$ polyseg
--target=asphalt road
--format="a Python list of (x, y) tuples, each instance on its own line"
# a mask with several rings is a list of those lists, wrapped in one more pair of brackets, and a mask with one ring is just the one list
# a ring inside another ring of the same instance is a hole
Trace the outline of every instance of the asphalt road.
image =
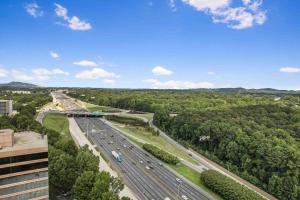
[[(97, 145), (101, 152), (104, 153), (105, 157), (109, 159), (113, 166), (122, 176), (126, 184), (138, 195), (140, 199), (149, 199), (162, 200), (167, 198), (176, 200), (177, 199), (184, 199), (182, 195), (186, 196), (188, 200), (206, 200), (213, 199), (203, 192), (183, 180), (177, 181), (177, 176), (161, 164), (160, 161), (143, 150), (136, 147), (130, 142), (118, 131), (112, 128), (100, 119), (94, 118), (75, 118), (76, 121), (82, 130), (88, 134), (88, 137), (93, 144)], [(122, 162), (118, 162), (111, 154), (112, 150), (121, 153), (123, 159)], [(146, 169), (147, 166), (154, 168), (152, 169)]]

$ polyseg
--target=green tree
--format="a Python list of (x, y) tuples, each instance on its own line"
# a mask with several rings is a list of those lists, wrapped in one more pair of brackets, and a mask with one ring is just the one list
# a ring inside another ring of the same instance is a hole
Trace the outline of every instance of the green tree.
[(77, 178), (75, 183), (72, 188), (72, 196), (74, 199), (81, 200), (87, 200), (89, 197), (89, 193), (90, 193), (92, 189), (94, 184), (95, 174), (93, 171), (85, 171)]
[(86, 146), (82, 148), (78, 151), (78, 153), (76, 157), (76, 161), (78, 168), (78, 172), (81, 173), (84, 171), (91, 171), (95, 172), (99, 171), (99, 159), (97, 156), (93, 155), (93, 153), (89, 150), (87, 146)]

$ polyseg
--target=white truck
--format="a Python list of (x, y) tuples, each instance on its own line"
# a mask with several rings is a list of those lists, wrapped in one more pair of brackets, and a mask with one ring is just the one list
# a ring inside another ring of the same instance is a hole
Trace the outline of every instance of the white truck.
[(116, 152), (117, 151), (112, 151), (112, 154), (115, 159), (119, 162), (123, 161), (122, 160), (122, 159), (121, 155)]

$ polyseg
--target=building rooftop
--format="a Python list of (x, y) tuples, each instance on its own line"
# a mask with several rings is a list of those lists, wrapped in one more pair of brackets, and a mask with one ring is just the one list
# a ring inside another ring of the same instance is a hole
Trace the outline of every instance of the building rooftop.
[(1, 100), (0, 98), (0, 102), (4, 102), (13, 101), (11, 100)]
[[(42, 135), (35, 132), (27, 131), (26, 132), (22, 132), (14, 133), (13, 136), (13, 146), (7, 147), (2, 147), (2, 149), (0, 149), (0, 158), (3, 157), (13, 156), (29, 154), (42, 152), (46, 152), (48, 149), (47, 136), (42, 137)], [(0, 132), (4, 133), (4, 130), (0, 130)], [(8, 130), (5, 131), (9, 131), (9, 128)]]

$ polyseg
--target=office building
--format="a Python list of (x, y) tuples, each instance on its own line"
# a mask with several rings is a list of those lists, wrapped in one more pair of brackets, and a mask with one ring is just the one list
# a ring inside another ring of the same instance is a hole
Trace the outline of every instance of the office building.
[(36, 200), (49, 199), (48, 182), (48, 152), (47, 137), (34, 132), (25, 132), (15, 133), (9, 129), (4, 130), (0, 130), (0, 199), (11, 200), (20, 200), (31, 199)]
[(0, 116), (11, 116), (13, 111), (13, 104), (12, 100), (0, 100)]

